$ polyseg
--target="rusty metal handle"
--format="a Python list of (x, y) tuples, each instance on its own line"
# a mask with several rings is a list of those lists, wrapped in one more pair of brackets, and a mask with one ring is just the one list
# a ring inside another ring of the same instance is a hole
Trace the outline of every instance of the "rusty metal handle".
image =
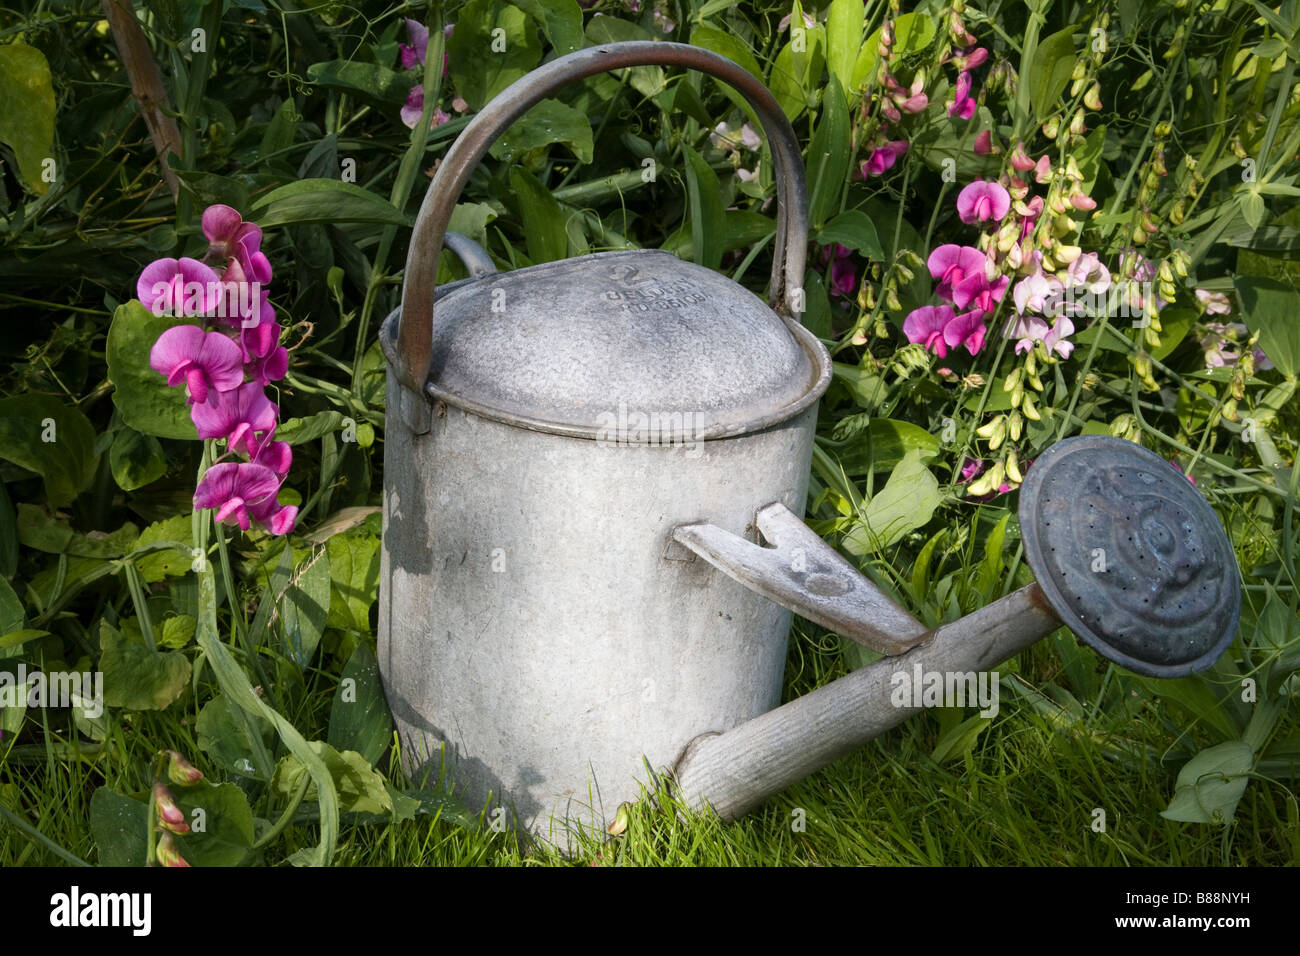
[(637, 66), (679, 66), (704, 72), (732, 86), (754, 109), (769, 140), (779, 203), (769, 301), (774, 309), (794, 318), (800, 314), (808, 228), (806, 187), (799, 146), (792, 127), (771, 92), (748, 71), (718, 54), (685, 44), (653, 41), (635, 41), (602, 45), (579, 50), (542, 65), (502, 91), (464, 129), (442, 161), (425, 196), (415, 224), (407, 258), (398, 333), (398, 376), (404, 385), (421, 395), (432, 363), (432, 327), (438, 256), (456, 203), (471, 174), (496, 138), (528, 109), (567, 84), (600, 73)]

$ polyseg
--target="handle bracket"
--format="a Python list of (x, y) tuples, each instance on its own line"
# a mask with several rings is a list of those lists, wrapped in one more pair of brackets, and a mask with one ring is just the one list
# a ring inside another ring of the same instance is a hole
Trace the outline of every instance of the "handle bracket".
[(737, 581), (790, 610), (884, 655), (896, 656), (921, 643), (931, 631), (880, 590), (779, 501), (757, 511), (757, 527), (772, 547), (760, 547), (707, 522), (675, 527), (673, 538)]

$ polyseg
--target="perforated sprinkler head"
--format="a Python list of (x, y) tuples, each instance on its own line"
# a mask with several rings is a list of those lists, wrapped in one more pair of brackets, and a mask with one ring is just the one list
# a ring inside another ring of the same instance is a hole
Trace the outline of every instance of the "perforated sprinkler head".
[(1105, 657), (1138, 674), (1173, 679), (1206, 669), (1226, 650), (1236, 633), (1241, 605), (1240, 577), (1231, 544), (1211, 506), (1188, 479), (1163, 458), (1127, 440), (1103, 436), (1081, 436), (1063, 440), (1047, 449), (1028, 472), (1020, 496), (1019, 517), (1027, 560), (1045, 597), (1062, 622)]

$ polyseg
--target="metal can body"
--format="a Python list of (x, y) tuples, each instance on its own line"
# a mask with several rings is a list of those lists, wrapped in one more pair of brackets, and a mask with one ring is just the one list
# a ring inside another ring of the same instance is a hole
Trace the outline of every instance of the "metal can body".
[[(780, 426), (734, 438), (663, 445), (572, 438), (518, 428), (437, 403), (427, 434), (414, 434), (401, 415), (390, 415), (385, 440), (385, 488), (378, 647), (381, 673), (412, 777), (437, 776), (444, 751), (457, 791), (472, 808), (504, 806), (529, 831), (561, 846), (568, 844), (567, 826), (604, 827), (620, 803), (636, 798), (651, 769), (668, 770), (695, 736), (729, 729), (779, 705), (790, 613), (722, 574), (671, 540), (675, 526), (704, 519), (754, 540), (755, 505), (777, 501), (802, 514), (812, 448), (815, 404)], [(389, 409), (397, 409), (402, 386), (389, 377)]]

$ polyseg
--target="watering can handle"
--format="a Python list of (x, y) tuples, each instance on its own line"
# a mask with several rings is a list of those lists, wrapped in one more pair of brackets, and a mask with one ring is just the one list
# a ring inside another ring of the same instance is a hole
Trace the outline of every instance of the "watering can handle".
[(414, 228), (407, 259), (398, 332), (399, 378), (417, 394), (421, 394), (432, 362), (432, 327), (438, 252), (443, 246), (452, 211), (470, 175), (496, 138), (527, 110), (567, 84), (602, 72), (638, 66), (679, 66), (704, 72), (727, 83), (743, 96), (754, 109), (770, 142), (777, 188), (778, 212), (769, 302), (774, 309), (791, 317), (799, 315), (808, 230), (806, 189), (800, 151), (792, 127), (771, 92), (748, 71), (720, 55), (687, 44), (653, 41), (635, 41), (592, 46), (558, 58), (525, 75), (494, 98), (464, 129), (442, 161), (422, 203)]

